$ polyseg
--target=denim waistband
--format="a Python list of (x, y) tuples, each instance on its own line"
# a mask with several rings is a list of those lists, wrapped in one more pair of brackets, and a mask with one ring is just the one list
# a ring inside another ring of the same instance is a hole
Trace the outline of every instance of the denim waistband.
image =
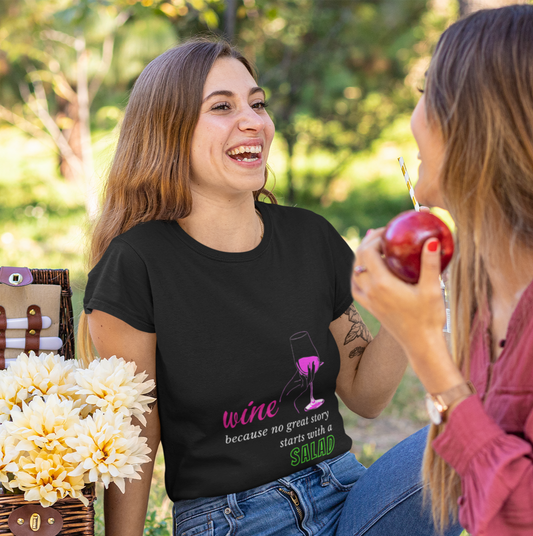
[(174, 503), (174, 514), (176, 518), (187, 512), (192, 516), (200, 512), (206, 513), (206, 512), (218, 510), (225, 507), (229, 507), (238, 519), (242, 514), (238, 506), (238, 503), (267, 492), (280, 486), (280, 484), (288, 488), (297, 481), (305, 478), (311, 474), (320, 471), (322, 474), (322, 481), (324, 484), (328, 482), (331, 471), (329, 465), (351, 453), (349, 451), (336, 457), (326, 460), (308, 468), (301, 470), (290, 475), (248, 490), (231, 494), (213, 497), (180, 500)]

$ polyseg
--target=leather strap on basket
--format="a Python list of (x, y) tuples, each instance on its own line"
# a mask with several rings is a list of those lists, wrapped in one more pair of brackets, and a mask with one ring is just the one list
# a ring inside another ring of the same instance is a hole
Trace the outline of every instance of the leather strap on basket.
[(0, 306), (0, 369), (5, 369), (5, 358), (6, 338), (5, 331), (7, 328), (7, 317), (5, 309), (3, 306)]
[(25, 335), (25, 354), (32, 350), (38, 353), (40, 341), (40, 332), (42, 328), (42, 316), (40, 307), (36, 305), (30, 305), (27, 309), (28, 328)]
[(38, 504), (28, 504), (13, 510), (9, 516), (8, 521), (9, 530), (16, 536), (56, 536), (61, 530), (63, 526), (63, 520), (59, 511), (51, 507), (45, 508)]
[(26, 267), (8, 267), (4, 266), (0, 268), (0, 283), (15, 287), (18, 286), (25, 286), (31, 284), (33, 281), (33, 276), (30, 270)]

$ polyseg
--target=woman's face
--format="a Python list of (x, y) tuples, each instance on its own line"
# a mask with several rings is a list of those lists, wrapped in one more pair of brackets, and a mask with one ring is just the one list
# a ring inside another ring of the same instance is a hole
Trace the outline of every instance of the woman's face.
[(191, 151), (192, 165), (192, 191), (209, 197), (228, 199), (240, 194), (258, 190), (264, 185), (266, 164), (274, 133), (274, 125), (265, 108), (265, 94), (241, 62), (233, 58), (220, 58), (214, 64), (206, 80), (203, 92), (203, 100), (197, 125), (193, 134)]
[(418, 159), (421, 161), (418, 172), (418, 180), (415, 186), (415, 195), (419, 202), (423, 205), (431, 207), (435, 206), (445, 208), (440, 188), (440, 174), (444, 158), (445, 146), (440, 132), (437, 127), (432, 125), (427, 122), (425, 105), (425, 96), (421, 97), (411, 117), (411, 128), (415, 139), (419, 149)]

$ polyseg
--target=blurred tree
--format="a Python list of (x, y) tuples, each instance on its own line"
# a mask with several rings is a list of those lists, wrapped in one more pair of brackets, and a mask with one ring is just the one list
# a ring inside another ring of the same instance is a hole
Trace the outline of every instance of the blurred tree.
[(507, 5), (525, 3), (531, 3), (530, 0), (459, 0), (459, 13), (461, 17), (469, 14), (475, 11), (482, 9), (491, 9), (501, 7)]
[[(125, 94), (146, 63), (176, 41), (201, 33), (214, 32), (233, 39), (259, 67), (260, 81), (271, 96), (271, 106), (278, 133), (285, 142), (287, 158), (287, 201), (294, 204), (298, 192), (299, 201), (327, 199), (329, 185), (349, 164), (354, 154), (367, 148), (397, 115), (412, 108), (415, 98), (412, 87), (404, 83), (408, 70), (427, 49), (419, 46), (424, 37), (422, 19), (428, 14), (428, 0), (231, 0), (87, 0), (0, 0), (0, 118), (16, 125), (54, 148), (60, 156), (61, 170), (65, 176), (75, 177), (86, 185), (88, 213), (95, 214), (97, 189), (90, 183), (93, 177), (90, 138), (90, 112), (96, 96), (96, 109), (111, 108), (120, 114), (118, 107), (106, 106), (110, 95), (123, 103)], [(296, 149), (310, 153), (320, 151), (333, 155), (328, 169), (295, 171), (294, 158)], [(168, 35), (166, 28), (173, 28), (173, 38)]]
[(57, 0), (30, 0), (14, 3), (2, 0), (0, 4), (2, 37), (0, 45), (4, 60), (3, 93), (5, 105), (0, 105), (0, 117), (39, 139), (58, 153), (63, 176), (80, 183), (85, 188), (87, 212), (91, 218), (97, 209), (97, 193), (93, 184), (94, 172), (90, 125), (90, 106), (111, 64), (116, 31), (130, 16), (129, 10), (112, 8), (102, 3), (90, 0), (81, 0), (75, 3)]
[[(37, 138), (57, 153), (61, 172), (64, 177), (80, 184), (86, 192), (86, 209), (90, 218), (95, 217), (98, 207), (98, 197), (91, 141), (91, 106), (111, 66), (118, 64), (115, 55), (117, 34), (128, 21), (132, 26), (149, 18), (156, 26), (158, 19), (174, 18), (174, 23), (182, 20), (185, 27), (191, 26), (191, 21), (207, 29), (210, 25), (217, 26), (218, 20), (208, 4), (222, 0), (200, 0), (165, 2), (149, 0), (24, 0), (17, 2), (0, 0), (0, 118)], [(130, 76), (125, 84), (129, 86), (145, 65), (141, 64), (135, 71), (121, 66), (117, 70)], [(149, 59), (164, 51), (168, 43), (158, 48)], [(150, 33), (146, 38), (156, 42), (159, 37)], [(127, 39), (127, 31), (122, 37), (122, 45)], [(144, 42), (143, 47), (150, 49)]]
[(165, 16), (171, 21), (177, 37), (181, 40), (201, 34), (210, 34), (225, 35), (229, 41), (235, 30), (235, 11), (238, 0), (127, 0), (130, 4), (135, 5), (149, 6), (155, 12)]
[[(260, 75), (260, 82), (271, 94), (271, 109), (278, 132), (285, 142), (287, 161), (287, 202), (294, 203), (298, 192), (299, 201), (322, 199), (326, 201), (329, 184), (350, 164), (355, 153), (368, 148), (390, 122), (400, 113), (413, 109), (417, 94), (405, 82), (409, 69), (421, 54), (426, 54), (426, 47), (415, 47), (424, 38), (422, 20), (437, 0), (233, 0), (224, 2), (209, 0), (207, 16), (184, 19), (177, 17), (186, 4), (185, 0), (169, 0), (158, 4), (161, 10), (173, 20), (176, 33), (182, 38), (202, 32), (201, 24), (206, 21), (210, 30), (232, 40), (242, 48), (246, 56), (256, 62)], [(303, 176), (296, 176), (294, 157), (297, 146), (309, 153), (319, 150), (333, 156), (334, 164), (325, 170), (308, 169)], [(430, 21), (442, 30), (448, 18), (436, 17)]]
[[(300, 201), (327, 197), (328, 186), (349, 164), (356, 152), (366, 149), (398, 114), (412, 109), (415, 101), (414, 91), (404, 84), (410, 63), (418, 56), (414, 46), (422, 37), (420, 29), (422, 15), (428, 11), (428, 0), (243, 0), (238, 10), (236, 39), (248, 56), (256, 59), (260, 74), (260, 82), (270, 90), (272, 111), (278, 132), (285, 141), (287, 154), (287, 199), (290, 204), (296, 202), (296, 190)], [(334, 163), (326, 170), (307, 169), (304, 176), (295, 177), (294, 158), (297, 145), (308, 152), (323, 151), (333, 156)]]

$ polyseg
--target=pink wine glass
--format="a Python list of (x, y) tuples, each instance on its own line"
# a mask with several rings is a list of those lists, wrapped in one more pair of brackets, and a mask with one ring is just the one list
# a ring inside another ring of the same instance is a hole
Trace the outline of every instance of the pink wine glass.
[(316, 372), (323, 363), (321, 362), (316, 349), (312, 342), (308, 332), (304, 331), (295, 334), (290, 337), (290, 342), (294, 361), (298, 372), (302, 378), (310, 388), (310, 403), (304, 408), (306, 412), (318, 408), (324, 403), (324, 399), (315, 399), (313, 393), (313, 383)]

